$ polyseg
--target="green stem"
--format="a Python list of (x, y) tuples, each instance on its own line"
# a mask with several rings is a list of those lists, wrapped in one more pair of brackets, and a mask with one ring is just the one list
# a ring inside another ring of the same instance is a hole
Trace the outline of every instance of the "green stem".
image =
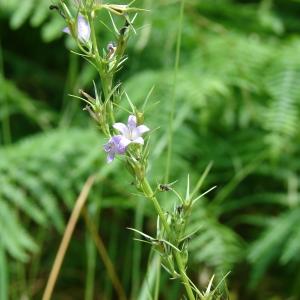
[(159, 299), (160, 287), (160, 279), (161, 275), (160, 277), (161, 271), (161, 258), (159, 255), (157, 265), (157, 271), (155, 283), (154, 294), (154, 300), (158, 300)]
[[(132, 282), (131, 295), (131, 299), (137, 299), (138, 290), (139, 288), (141, 275), (140, 272), (141, 259), (142, 255), (141, 243), (135, 243), (133, 247), (133, 252), (132, 259), (133, 263), (132, 270)], [(146, 199), (140, 199), (142, 200), (138, 202), (135, 212), (134, 228), (137, 228), (138, 230), (142, 230), (143, 226), (145, 205)]]
[(102, 66), (101, 56), (100, 56), (98, 48), (96, 34), (93, 20), (92, 13), (89, 13), (88, 16), (88, 20), (90, 25), (91, 31), (91, 36), (92, 46), (93, 56), (95, 60), (96, 65), (98, 69), (99, 74), (101, 79), (102, 84), (102, 88), (105, 100), (106, 99), (107, 99), (109, 92), (109, 85)]
[(172, 235), (171, 231), (164, 214), (162, 210), (156, 197), (155, 197), (151, 187), (147, 179), (145, 177), (142, 182), (142, 188), (144, 193), (147, 198), (151, 200), (162, 222), (165, 230), (168, 235), (171, 236), (173, 236)]
[(108, 114), (110, 118), (111, 123), (113, 124), (115, 123), (115, 119), (113, 109), (113, 101), (109, 99), (108, 98), (112, 88), (112, 79), (114, 78), (106, 76), (103, 73), (101, 80), (102, 78), (102, 82), (103, 92), (105, 98), (105, 102), (108, 103), (107, 110), (108, 108)]
[[(168, 223), (164, 213), (157, 199), (154, 195), (153, 191), (147, 179), (145, 178), (144, 178), (141, 183), (144, 194), (149, 200), (151, 200), (155, 208), (155, 209), (159, 216), (165, 230), (168, 236), (172, 239), (173, 234)], [(182, 258), (179, 252), (177, 251), (172, 252), (174, 253), (178, 269), (180, 273), (181, 278), (185, 287), (188, 297), (191, 300), (195, 300), (195, 299), (190, 283), (189, 279), (185, 272), (184, 265)]]
[(112, 88), (112, 78), (108, 77), (103, 70), (102, 67), (99, 67), (99, 75), (101, 79), (102, 85), (102, 89), (105, 101), (109, 99), (108, 98)]
[[(7, 96), (6, 89), (6, 84), (4, 84), (4, 91), (2, 91), (2, 93), (4, 100), (4, 112), (7, 107), (7, 114), (4, 113), (4, 116), (2, 122), (3, 140), (3, 144), (6, 145), (11, 144), (12, 139), (11, 132), (10, 119), (8, 105), (9, 105), (8, 101), (9, 101)], [(2, 49), (1, 40), (0, 42), (0, 80), (3, 80), (4, 82), (4, 67), (3, 60)], [(0, 142), (1, 144), (1, 140), (0, 138)]]
[(174, 119), (175, 101), (177, 81), (178, 70), (179, 68), (180, 50), (181, 46), (182, 30), (183, 18), (184, 12), (184, 8), (185, 0), (181, 0), (180, 12), (179, 21), (179, 26), (177, 38), (176, 49), (175, 63), (174, 72), (173, 84), (171, 97), (170, 112), (169, 118), (168, 137), (167, 159), (166, 168), (165, 178), (164, 179), (166, 183), (169, 181), (169, 176), (172, 157), (173, 135), (173, 123)]
[(8, 277), (9, 277), (7, 262), (7, 258), (4, 248), (4, 246), (1, 238), (0, 240), (0, 299), (4, 300), (8, 300), (9, 298), (9, 287), (8, 283), (9, 281)]
[(97, 43), (96, 34), (93, 19), (92, 14), (93, 12), (89, 13), (88, 14), (88, 19), (91, 30), (91, 35), (92, 45), (93, 53), (95, 56), (97, 62), (100, 62), (101, 60), (101, 58), (99, 54)]
[[(97, 42), (96, 34), (93, 20), (92, 13), (88, 13), (88, 20), (90, 25), (91, 31), (91, 35), (93, 54), (95, 61), (96, 66), (97, 66), (102, 85), (102, 90), (104, 97), (104, 102), (106, 102), (112, 89), (113, 77), (105, 72), (105, 70), (103, 67), (102, 63), (102, 59), (99, 53)], [(112, 123), (115, 123), (112, 106), (108, 105), (108, 113), (110, 117)]]

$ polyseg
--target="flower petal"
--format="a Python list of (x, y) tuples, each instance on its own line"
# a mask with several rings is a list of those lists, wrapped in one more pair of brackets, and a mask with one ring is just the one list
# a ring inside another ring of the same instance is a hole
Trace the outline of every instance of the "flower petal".
[(107, 162), (109, 163), (113, 161), (115, 157), (116, 154), (120, 154), (121, 155), (125, 153), (127, 149), (127, 147), (132, 141), (121, 135), (116, 135), (112, 137), (111, 137), (109, 141), (103, 146), (104, 150), (108, 155), (107, 156)]
[(78, 38), (81, 42), (86, 43), (89, 41), (91, 32), (90, 26), (88, 22), (82, 15), (78, 15), (77, 24), (77, 30)]
[(136, 130), (137, 131), (139, 135), (141, 135), (151, 130), (145, 125), (141, 125), (137, 127)]
[(131, 142), (130, 140), (124, 137), (122, 137), (122, 139), (120, 141), (116, 146), (116, 152), (119, 154), (124, 154), (126, 151), (127, 147)]
[(132, 130), (131, 134), (132, 140), (138, 139), (137, 138), (142, 136), (142, 134), (149, 131), (150, 130), (147, 126), (143, 125), (141, 125), (137, 127)]
[(115, 157), (115, 153), (109, 153), (107, 157), (107, 163), (111, 163), (114, 159)]
[(113, 151), (117, 154), (124, 154), (126, 151), (127, 146), (131, 143), (131, 141), (125, 137), (121, 135), (115, 135), (117, 136), (113, 136), (110, 140), (110, 144), (111, 143), (113, 147)]
[(65, 33), (70, 34), (71, 34), (69, 27), (65, 27), (62, 31)]
[(111, 143), (115, 145), (120, 143), (121, 139), (122, 139), (122, 135), (116, 135), (112, 137), (109, 141)]
[(117, 130), (124, 136), (128, 138), (129, 136), (129, 131), (127, 126), (123, 123), (116, 123), (112, 126)]
[(137, 123), (136, 116), (132, 115), (131, 114), (128, 118), (128, 125), (129, 129), (137, 128), (136, 127)]
[(112, 146), (110, 142), (109, 142), (103, 145), (103, 147), (104, 151), (108, 153), (109, 152), (112, 150)]
[(138, 137), (131, 142), (134, 143), (143, 145), (144, 143), (144, 139), (142, 137)]

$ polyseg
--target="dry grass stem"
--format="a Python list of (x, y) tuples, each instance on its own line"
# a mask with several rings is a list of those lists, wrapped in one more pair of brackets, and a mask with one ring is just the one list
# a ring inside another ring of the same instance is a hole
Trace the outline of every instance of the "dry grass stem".
[(90, 176), (85, 183), (81, 192), (79, 196), (76, 201), (75, 206), (73, 210), (70, 218), (66, 228), (55, 259), (45, 290), (43, 295), (42, 300), (50, 300), (52, 296), (53, 291), (60, 269), (65, 255), (76, 224), (80, 215), (82, 209), (88, 197), (91, 188), (95, 180), (95, 176)]

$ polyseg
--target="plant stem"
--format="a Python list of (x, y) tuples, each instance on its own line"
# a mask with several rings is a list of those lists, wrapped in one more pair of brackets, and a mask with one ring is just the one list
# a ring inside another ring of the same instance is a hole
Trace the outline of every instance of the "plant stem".
[(91, 30), (91, 34), (92, 46), (93, 52), (95, 56), (96, 61), (99, 62), (101, 61), (101, 58), (99, 54), (97, 43), (96, 34), (93, 20), (92, 13), (88, 13), (88, 19)]
[(51, 270), (49, 278), (43, 295), (42, 300), (50, 300), (52, 296), (53, 291), (57, 278), (63, 262), (66, 252), (72, 236), (81, 211), (87, 199), (90, 190), (93, 185), (95, 180), (95, 176), (90, 176), (85, 183), (83, 188), (79, 196), (76, 201), (75, 206), (72, 212), (68, 223), (63, 236), (62, 240), (57, 253), (55, 259), (53, 266)]
[(174, 123), (173, 125), (174, 118), (175, 102), (176, 90), (177, 82), (177, 78), (179, 66), (180, 52), (181, 44), (182, 32), (182, 28), (184, 12), (184, 8), (185, 0), (181, 0), (180, 12), (179, 21), (179, 27), (177, 36), (176, 49), (175, 61), (174, 72), (173, 84), (171, 98), (169, 121), (168, 134), (167, 160), (165, 177), (164, 179), (166, 183), (169, 181), (169, 176), (172, 156), (173, 136), (173, 131)]
[(1, 238), (0, 243), (0, 299), (4, 300), (8, 300), (9, 298), (9, 291), (8, 293), (9, 287), (8, 281), (9, 273), (8, 275), (7, 257), (5, 252), (3, 243)]
[(97, 228), (89, 218), (87, 211), (84, 207), (82, 211), (83, 216), (88, 229), (94, 241), (100, 256), (107, 270), (108, 274), (117, 293), (120, 300), (126, 300), (126, 294), (118, 277), (117, 273), (111, 260), (106, 249), (103, 241), (100, 235), (97, 234)]
[[(100, 78), (102, 87), (102, 91), (104, 96), (104, 102), (108, 101), (110, 99), (108, 99), (112, 89), (113, 77), (112, 75), (106, 73), (105, 68), (103, 68), (103, 64), (102, 59), (99, 53), (97, 42), (96, 33), (93, 20), (92, 13), (88, 14), (88, 20), (90, 25), (91, 31), (91, 35), (93, 54), (97, 68)], [(115, 123), (114, 115), (113, 114), (112, 108), (109, 104), (108, 107), (108, 113), (111, 119), (111, 123)]]
[[(6, 91), (6, 85), (4, 80), (4, 86), (3, 84), (4, 90), (3, 92), (2, 90), (2, 96), (4, 99), (4, 108), (3, 106), (4, 111), (7, 109), (7, 115), (4, 114), (4, 116), (2, 122), (3, 140), (3, 144), (6, 145), (11, 144), (12, 139), (11, 132), (10, 120), (9, 111), (8, 104), (9, 106), (8, 100), (9, 102)], [(4, 69), (3, 58), (1, 40), (0, 42), (0, 78), (1, 76), (3, 81), (4, 79)], [(0, 142), (1, 144), (1, 140), (0, 138)]]
[(99, 53), (97, 42), (96, 33), (93, 20), (92, 13), (89, 13), (88, 15), (88, 19), (90, 26), (91, 30), (91, 34), (92, 48), (93, 54), (98, 71), (101, 79), (102, 85), (102, 89), (104, 96), (105, 100), (107, 99), (109, 92), (109, 85), (107, 81), (107, 77), (105, 75), (102, 65), (101, 57)]
[[(155, 209), (159, 216), (165, 230), (167, 234), (170, 237), (171, 241), (173, 235), (164, 213), (157, 199), (154, 195), (153, 191), (147, 179), (148, 178), (144, 178), (141, 183), (144, 194), (149, 200), (151, 200), (155, 208)], [(189, 299), (191, 300), (195, 300), (195, 299), (190, 283), (189, 279), (185, 272), (184, 265), (182, 258), (179, 252), (177, 251), (173, 251), (176, 261), (178, 269), (180, 273), (181, 278), (186, 290)]]
[(158, 300), (159, 299), (160, 287), (160, 283), (161, 275), (160, 277), (161, 271), (161, 258), (159, 255), (158, 259), (157, 264), (156, 268), (157, 266), (157, 271), (156, 275), (154, 291), (154, 300)]
[[(132, 259), (133, 263), (132, 270), (132, 282), (131, 295), (131, 299), (136, 299), (140, 283), (141, 274), (140, 269), (142, 253), (141, 244), (139, 243), (135, 243), (133, 247), (133, 252)], [(142, 230), (143, 226), (144, 216), (145, 205), (146, 199), (140, 199), (142, 200), (138, 202), (135, 212), (134, 228), (137, 228), (138, 230)]]
[[(86, 250), (87, 268), (86, 272), (85, 289), (85, 293), (84, 300), (93, 300), (95, 297), (94, 293), (95, 285), (95, 277), (97, 256), (96, 247), (92, 238), (89, 233), (90, 232), (86, 232)], [(99, 218), (95, 218), (99, 210), (99, 205), (93, 212), (93, 218), (95, 223), (95, 227), (98, 228)]]

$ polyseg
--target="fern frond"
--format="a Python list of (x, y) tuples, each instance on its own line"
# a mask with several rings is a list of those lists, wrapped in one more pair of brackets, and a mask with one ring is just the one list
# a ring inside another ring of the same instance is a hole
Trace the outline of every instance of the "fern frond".
[(236, 233), (226, 226), (220, 223), (207, 208), (202, 207), (197, 209), (191, 216), (191, 218), (188, 231), (192, 231), (198, 229), (197, 235), (191, 239), (190, 246), (190, 250), (195, 261), (211, 267), (213, 267), (220, 271), (225, 272), (227, 271), (242, 258), (244, 245), (240, 237)]
[(0, 233), (5, 249), (15, 258), (24, 261), (27, 257), (27, 253), (36, 249), (33, 238), (25, 228), (25, 224), (18, 221), (17, 213), (29, 220), (45, 227), (54, 225), (58, 231), (62, 231), (64, 227), (64, 219), (61, 208), (63, 204), (71, 208), (79, 188), (77, 184), (83, 181), (86, 176), (97, 170), (97, 162), (101, 156), (99, 149), (99, 137), (94, 129), (75, 129), (73, 130), (57, 130), (25, 139), (14, 145), (0, 149), (0, 192), (1, 220)]
[(268, 131), (268, 135), (266, 137), (266, 141), (270, 146), (275, 154), (277, 154), (288, 147), (291, 141), (298, 132), (298, 119), (299, 115), (298, 104), (300, 100), (300, 67), (286, 65), (284, 66), (276, 66), (272, 68), (266, 83), (268, 92), (269, 92), (273, 100), (264, 114), (264, 128)]
[[(61, 28), (63, 28), (64, 21), (61, 17), (54, 13), (49, 9), (50, 1), (46, 0), (41, 0), (37, 1), (33, 0), (26, 0), (22, 1), (14, 0), (0, 0), (0, 10), (8, 15), (10, 19), (10, 25), (13, 29), (17, 29), (29, 20), (30, 24), (35, 27), (41, 26), (42, 28), (43, 37), (45, 41), (50, 41), (62, 35)], [(50, 20), (46, 24), (47, 18), (51, 15)]]
[(2, 91), (0, 95), (0, 106), (4, 108), (0, 113), (0, 120), (2, 120), (8, 116), (11, 116), (15, 114), (23, 114), (30, 120), (37, 124), (40, 128), (45, 129), (50, 129), (56, 118), (56, 114), (46, 107), (30, 97), (25, 93), (18, 88), (12, 81), (6, 79), (0, 74), (0, 90)]
[(254, 242), (249, 251), (249, 260), (253, 265), (253, 269), (251, 279), (251, 286), (254, 287), (259, 281), (270, 265), (276, 258), (280, 258), (282, 263), (287, 263), (294, 255), (298, 256), (299, 244), (299, 240), (295, 240), (294, 238), (299, 235), (299, 227), (300, 209), (298, 208), (283, 213), (273, 220), (258, 240)]

